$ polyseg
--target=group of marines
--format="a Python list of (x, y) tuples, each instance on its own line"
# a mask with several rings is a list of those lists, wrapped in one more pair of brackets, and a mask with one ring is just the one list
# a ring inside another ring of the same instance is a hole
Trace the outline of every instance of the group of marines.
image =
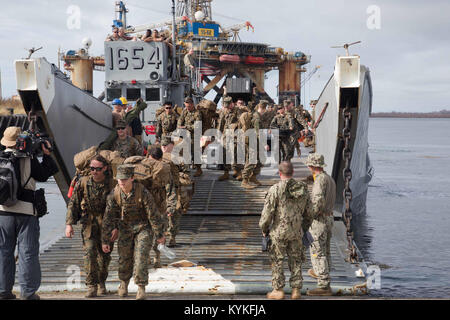
[[(219, 112), (209, 104), (194, 105), (192, 98), (187, 97), (184, 102), (185, 108), (181, 109), (167, 102), (157, 111), (156, 143), (149, 146), (145, 153), (141, 142), (132, 136), (129, 126), (146, 106), (145, 102), (138, 100), (134, 109), (128, 111), (118, 110), (112, 113), (116, 130), (100, 146), (99, 150), (117, 151), (125, 161), (117, 167), (113, 176), (111, 163), (98, 153), (89, 162), (89, 174), (82, 177), (75, 185), (73, 194), (69, 201), (66, 219), (66, 237), (72, 237), (74, 233), (72, 225), (81, 222), (83, 246), (85, 251), (84, 260), (88, 290), (86, 297), (94, 297), (106, 294), (106, 282), (111, 255), (116, 239), (119, 257), (119, 296), (124, 297), (128, 295), (128, 285), (132, 275), (138, 287), (136, 299), (145, 299), (145, 287), (148, 283), (148, 266), (152, 263), (155, 268), (161, 267), (159, 244), (164, 244), (169, 236), (169, 247), (177, 246), (175, 238), (179, 230), (180, 216), (187, 211), (189, 198), (183, 195), (180, 176), (190, 174), (186, 164), (175, 164), (170, 157), (174, 146), (171, 136), (176, 129), (185, 129), (193, 135), (196, 120), (202, 123), (202, 133), (211, 128), (220, 130), (277, 129), (288, 134), (280, 134), (281, 156), (282, 164), (289, 163), (300, 137), (305, 134), (311, 121), (309, 114), (301, 108), (295, 108), (291, 100), (285, 100), (283, 104), (277, 106), (277, 113), (267, 101), (261, 100), (254, 107), (251, 102), (247, 107), (242, 99), (237, 100), (236, 105), (231, 97), (225, 96), (223, 100), (223, 107)], [(234, 170), (233, 177), (242, 181), (241, 186), (249, 189), (262, 185), (256, 178), (262, 167), (260, 160), (255, 164), (251, 164), (248, 155), (244, 165), (235, 164), (224, 164), (224, 172), (219, 178), (220, 182), (229, 179), (230, 168)], [(152, 176), (150, 184), (137, 182), (134, 163), (136, 157), (157, 174)], [(310, 274), (321, 279), (329, 289), (329, 266), (321, 260), (318, 275), (311, 269)], [(272, 260), (274, 292), (268, 298), (279, 298), (280, 294), (276, 287), (284, 286), (284, 280), (279, 282), (276, 265), (276, 260)], [(317, 252), (329, 252), (329, 239), (325, 235), (325, 248), (316, 249), (314, 254), (317, 258)], [(263, 214), (266, 220), (261, 226), (264, 232), (268, 233), (267, 224), (267, 202)], [(200, 164), (195, 164), (194, 178), (203, 174)], [(274, 245), (271, 252), (283, 255), (287, 252), (279, 252)], [(156, 256), (151, 261), (150, 254), (152, 248)], [(247, 142), (246, 147), (247, 154), (249, 146)], [(299, 146), (297, 152), (300, 157)]]

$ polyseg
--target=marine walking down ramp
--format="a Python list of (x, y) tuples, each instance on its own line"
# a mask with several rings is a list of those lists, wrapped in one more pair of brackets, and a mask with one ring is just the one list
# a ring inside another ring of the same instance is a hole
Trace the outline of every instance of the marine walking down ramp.
[[(176, 260), (170, 260), (161, 254), (162, 269), (149, 268), (149, 283), (146, 287), (147, 294), (232, 295), (264, 295), (271, 290), (271, 269), (269, 257), (265, 252), (261, 252), (262, 236), (258, 224), (264, 203), (264, 196), (269, 187), (279, 181), (276, 167), (263, 167), (261, 174), (262, 187), (243, 191), (238, 180), (217, 181), (220, 171), (206, 169), (201, 177), (196, 180), (196, 190), (188, 212), (182, 216), (176, 247), (171, 249), (176, 253)], [(83, 256), (82, 243), (79, 229), (75, 227), (75, 234), (73, 239), (62, 238), (42, 253), (40, 257), (42, 273), (42, 283), (39, 292), (87, 291), (84, 285)], [(333, 295), (356, 295), (367, 294), (364, 278), (360, 278), (356, 276), (362, 265), (347, 263), (347, 240), (345, 236), (345, 226), (341, 219), (341, 213), (335, 212), (331, 244), (331, 287)], [(111, 294), (105, 298), (115, 297), (120, 282), (118, 278), (118, 255), (115, 248), (111, 255), (110, 269), (106, 287)], [(308, 252), (306, 252), (307, 261), (302, 265), (303, 283), (302, 294), (317, 287), (317, 280), (308, 275), (308, 269), (312, 268)], [(294, 179), (305, 179), (309, 174), (309, 170), (304, 164), (305, 158), (294, 158), (292, 161), (295, 172)], [(77, 265), (81, 271), (80, 286), (67, 277), (74, 269)], [(137, 292), (137, 287), (132, 280), (129, 286), (129, 292)], [(290, 292), (287, 286), (285, 292)], [(284, 274), (289, 277), (288, 271)]]

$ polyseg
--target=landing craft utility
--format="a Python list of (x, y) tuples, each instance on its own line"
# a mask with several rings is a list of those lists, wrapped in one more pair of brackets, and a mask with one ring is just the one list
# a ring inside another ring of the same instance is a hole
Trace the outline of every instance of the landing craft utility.
[[(186, 97), (192, 97), (195, 106), (210, 92), (216, 92), (211, 105), (215, 108), (225, 94), (234, 102), (242, 99), (245, 104), (256, 106), (266, 99), (270, 115), (274, 116), (274, 100), (264, 91), (264, 74), (271, 70), (279, 70), (279, 104), (289, 98), (299, 108), (301, 92), (300, 74), (312, 58), (299, 51), (291, 53), (279, 48), (259, 43), (239, 42), (239, 31), (248, 27), (248, 23), (226, 28), (212, 20), (211, 1), (179, 0), (172, 22), (131, 27), (126, 19), (127, 10), (123, 2), (118, 2), (114, 24), (137, 40), (148, 29), (159, 29), (168, 35), (164, 40), (158, 35), (153, 38), (161, 41), (105, 41), (105, 57), (89, 55), (89, 40), (81, 50), (72, 50), (63, 55), (66, 70), (71, 71), (71, 79), (44, 58), (32, 58), (15, 60), (17, 88), (27, 114), (36, 115), (38, 129), (49, 134), (54, 143), (54, 157), (60, 170), (55, 179), (65, 199), (76, 170), (73, 160), (74, 155), (104, 141), (114, 130), (110, 102), (121, 97), (132, 103), (142, 100), (146, 107), (140, 118), (146, 132), (144, 143), (154, 142), (157, 109), (167, 100), (182, 108)], [(171, 286), (171, 292), (230, 294), (267, 293), (270, 282), (270, 264), (266, 254), (261, 253), (261, 233), (257, 226), (267, 188), (276, 182), (277, 171), (269, 166), (261, 166), (258, 180), (263, 186), (243, 190), (231, 175), (222, 181), (217, 180), (216, 164), (203, 163), (203, 174), (197, 179), (186, 173), (190, 180), (195, 182), (194, 194), (180, 222), (180, 232), (175, 250), (177, 256), (196, 262), (196, 269), (179, 270), (171, 268), (157, 269), (157, 275), (146, 289), (146, 293), (161, 293), (173, 277), (185, 275), (183, 284)], [(336, 182), (336, 198), (331, 245), (332, 258), (331, 277), (331, 290), (333, 294), (364, 294), (364, 287), (354, 271), (365, 270), (365, 264), (352, 238), (351, 217), (363, 208), (372, 171), (367, 151), (368, 120), (372, 104), (372, 89), (369, 69), (361, 64), (359, 55), (337, 56), (335, 69), (315, 105), (315, 114), (321, 117), (307, 126), (315, 129), (315, 152), (325, 155), (326, 171)], [(58, 277), (76, 260), (82, 239), (75, 237), (69, 245), (63, 238), (41, 256), (44, 268), (41, 290), (65, 290), (66, 283)], [(78, 81), (80, 73), (89, 76), (93, 69), (105, 69), (105, 93), (98, 99), (92, 96), (92, 88), (82, 86), (90, 81)], [(306, 178), (307, 170), (300, 158), (292, 158), (297, 179)], [(306, 276), (301, 293), (316, 287), (316, 280)], [(110, 277), (106, 283), (107, 290), (117, 290), (118, 277)], [(1, 131), (11, 118), (1, 118)], [(195, 273), (195, 282), (189, 281), (189, 272)], [(235, 177), (238, 181), (240, 168), (236, 166)], [(129, 291), (138, 290), (131, 282)], [(161, 263), (164, 268), (168, 261), (162, 258)], [(26, 120), (22, 119), (20, 125), (26, 126)], [(61, 254), (60, 247), (69, 248)], [(304, 276), (308, 266), (307, 262), (303, 269)]]

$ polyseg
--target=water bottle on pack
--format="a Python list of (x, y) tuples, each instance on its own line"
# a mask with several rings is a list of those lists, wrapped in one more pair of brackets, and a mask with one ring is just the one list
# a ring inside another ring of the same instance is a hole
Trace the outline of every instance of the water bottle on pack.
[(158, 245), (157, 249), (162, 253), (169, 259), (171, 260), (175, 259), (176, 255), (175, 252), (174, 252), (167, 247), (163, 244), (158, 244)]

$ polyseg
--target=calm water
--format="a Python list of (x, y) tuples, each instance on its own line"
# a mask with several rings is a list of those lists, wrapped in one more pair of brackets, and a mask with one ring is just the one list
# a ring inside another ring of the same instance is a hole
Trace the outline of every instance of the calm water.
[(373, 291), (374, 295), (402, 297), (450, 297), (450, 139), (450, 119), (371, 119), (369, 133), (369, 154), (375, 170), (375, 175), (369, 186), (366, 216), (356, 221), (361, 231), (358, 237), (358, 244), (367, 260), (381, 267), (381, 290)]
[[(450, 297), (450, 139), (450, 119), (370, 119), (369, 151), (375, 174), (369, 188), (367, 203), (367, 213), (356, 221), (358, 233), (356, 234), (358, 245), (369, 263), (381, 266), (381, 290), (371, 292), (376, 296), (413, 297)], [(55, 182), (45, 183), (50, 214), (41, 219), (41, 249), (63, 235), (66, 208)]]

